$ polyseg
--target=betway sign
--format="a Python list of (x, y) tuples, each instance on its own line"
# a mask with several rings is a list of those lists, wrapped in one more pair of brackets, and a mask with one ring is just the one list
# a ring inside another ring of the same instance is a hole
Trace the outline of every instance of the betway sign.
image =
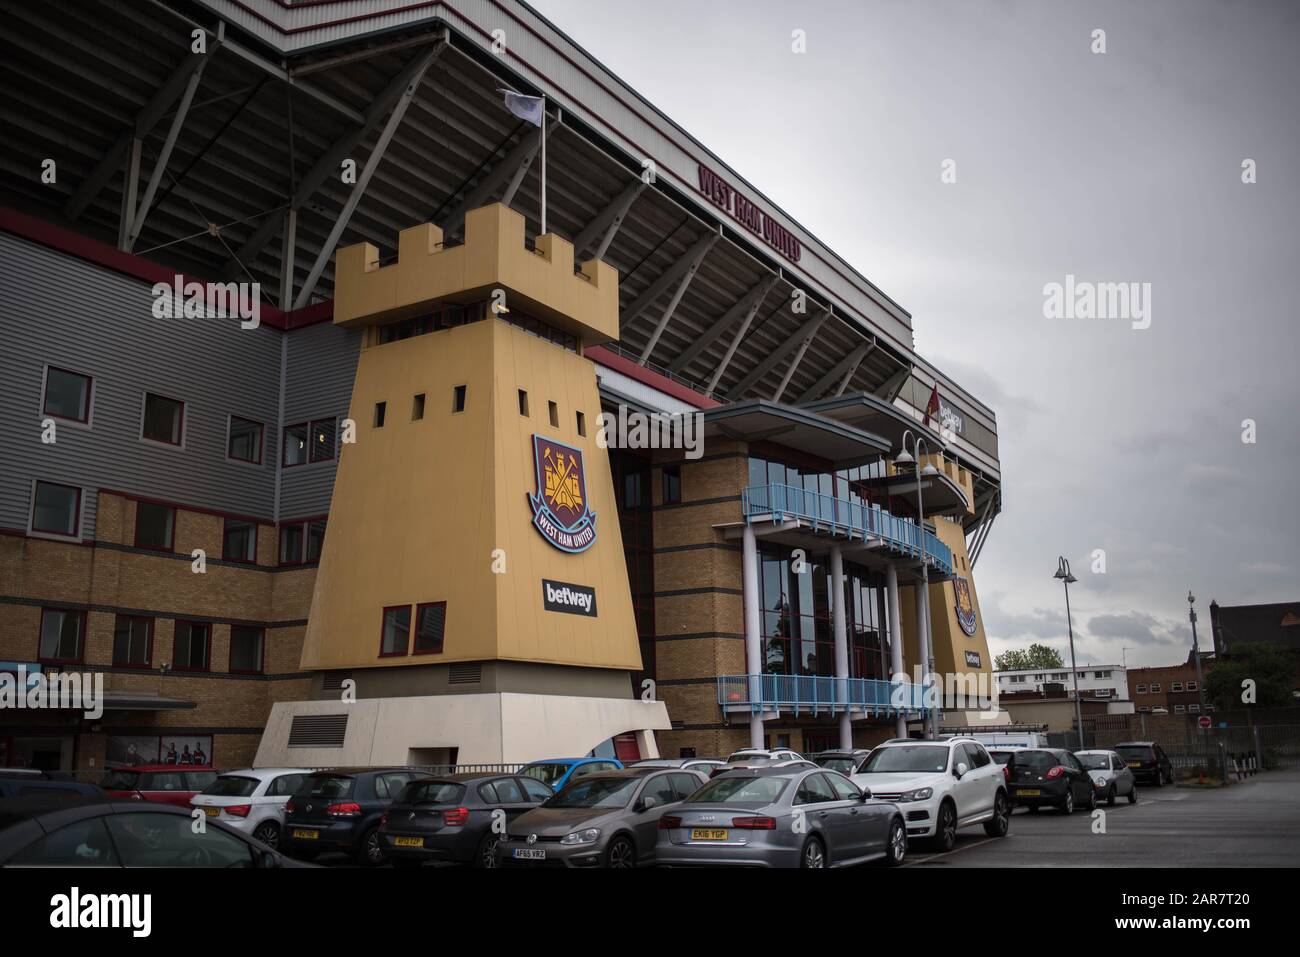
[(699, 190), (721, 209), (730, 213), (747, 228), (791, 261), (798, 264), (801, 254), (801, 244), (792, 234), (705, 166), (698, 165)]

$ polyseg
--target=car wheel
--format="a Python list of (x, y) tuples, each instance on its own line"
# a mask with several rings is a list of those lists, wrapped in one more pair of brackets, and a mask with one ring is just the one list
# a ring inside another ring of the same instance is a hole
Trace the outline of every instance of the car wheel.
[(1090, 812), (1096, 809), (1097, 805), (1097, 798), (1095, 788), (1092, 787), (1090, 781), (1089, 788), (1088, 799), (1086, 809)]
[(1062, 814), (1069, 815), (1074, 812), (1075, 806), (1073, 791), (1072, 785), (1067, 787), (1065, 798), (1061, 808)]
[(940, 805), (933, 842), (938, 849), (944, 852), (950, 851), (955, 844), (957, 825), (957, 818), (953, 804), (949, 800)]
[(497, 857), (497, 852), (500, 841), (499, 835), (489, 830), (480, 842), (476, 850), (473, 866), (477, 868), (494, 868), (498, 866)]
[(619, 836), (610, 841), (606, 854), (606, 866), (612, 868), (634, 868), (636, 864), (635, 850), (630, 840), (625, 837)]
[(355, 862), (358, 866), (367, 867), (378, 866), (384, 862), (383, 850), (379, 835), (377, 826), (371, 826), (360, 838), (355, 856)]
[(802, 849), (800, 867), (808, 869), (821, 869), (827, 866), (825, 851), (819, 839), (810, 837)]
[(985, 833), (992, 837), (1003, 837), (1009, 832), (1010, 810), (1005, 792), (999, 791), (996, 796), (992, 818), (984, 824)]
[(1129, 788), (1128, 797), (1128, 804), (1137, 804), (1138, 800), (1138, 790), (1136, 784)]
[(1116, 803), (1116, 787), (1112, 784), (1108, 791), (1107, 798), (1107, 805), (1113, 807)]
[(887, 866), (896, 867), (902, 864), (906, 856), (907, 845), (906, 830), (902, 821), (895, 819), (891, 825), (885, 859)]
[(278, 848), (280, 829), (278, 825), (273, 821), (268, 820), (258, 825), (252, 834), (253, 838), (274, 849)]

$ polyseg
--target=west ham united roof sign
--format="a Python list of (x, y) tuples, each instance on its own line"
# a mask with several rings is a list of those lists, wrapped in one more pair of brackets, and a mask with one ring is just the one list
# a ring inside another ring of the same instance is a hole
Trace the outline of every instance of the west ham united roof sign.
[(588, 507), (582, 450), (533, 434), (537, 494), (528, 495), (534, 526), (544, 538), (556, 548), (569, 553), (580, 553), (591, 547), (596, 538), (595, 515)]

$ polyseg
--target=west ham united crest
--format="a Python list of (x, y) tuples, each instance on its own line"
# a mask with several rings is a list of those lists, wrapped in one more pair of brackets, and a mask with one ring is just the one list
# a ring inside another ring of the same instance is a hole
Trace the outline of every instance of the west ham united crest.
[(527, 495), (534, 516), (533, 525), (556, 548), (569, 553), (580, 553), (591, 547), (596, 538), (595, 515), (588, 507), (582, 451), (562, 443), (533, 435), (537, 494)]
[(955, 609), (958, 622), (964, 633), (969, 636), (974, 636), (976, 632), (976, 614), (968, 582), (965, 578), (959, 577), (953, 580)]

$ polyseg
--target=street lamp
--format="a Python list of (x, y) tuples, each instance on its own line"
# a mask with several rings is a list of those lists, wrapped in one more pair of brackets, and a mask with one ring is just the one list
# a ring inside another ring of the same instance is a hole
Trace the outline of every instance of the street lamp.
[(1071, 659), (1071, 667), (1073, 679), (1076, 719), (1080, 750), (1084, 750), (1083, 730), (1081, 708), (1078, 686), (1078, 675), (1072, 631), (1072, 619), (1069, 602), (1068, 591), (1068, 585), (1078, 581), (1072, 574), (1068, 560), (1062, 556), (1058, 558), (1058, 568), (1053, 577), (1063, 581), (1067, 611), (1067, 621)]
[[(934, 673), (934, 661), (929, 596), (928, 566), (925, 549), (924, 513), (921, 478), (932, 478), (940, 473), (930, 462), (920, 468), (921, 448), (925, 448), (928, 455), (928, 444), (907, 428), (902, 437), (901, 450), (894, 460), (896, 468), (916, 465), (916, 474), (918, 505), (918, 537), (920, 545), (921, 585), (923, 600), (924, 624), (918, 619), (918, 629), (921, 633), (920, 651), (926, 670), (924, 687), (929, 688), (929, 677)], [(928, 715), (928, 737), (936, 737), (938, 729), (938, 707), (932, 700)], [(915, 457), (907, 452), (907, 440), (910, 435)]]
[(1200, 714), (1206, 714), (1206, 707), (1200, 655), (1199, 654), (1196, 627), (1197, 616), (1194, 607), (1195, 599), (1189, 588), (1187, 600), (1189, 604), (1189, 617), (1191, 625), (1193, 638), (1193, 655), (1197, 679)]

